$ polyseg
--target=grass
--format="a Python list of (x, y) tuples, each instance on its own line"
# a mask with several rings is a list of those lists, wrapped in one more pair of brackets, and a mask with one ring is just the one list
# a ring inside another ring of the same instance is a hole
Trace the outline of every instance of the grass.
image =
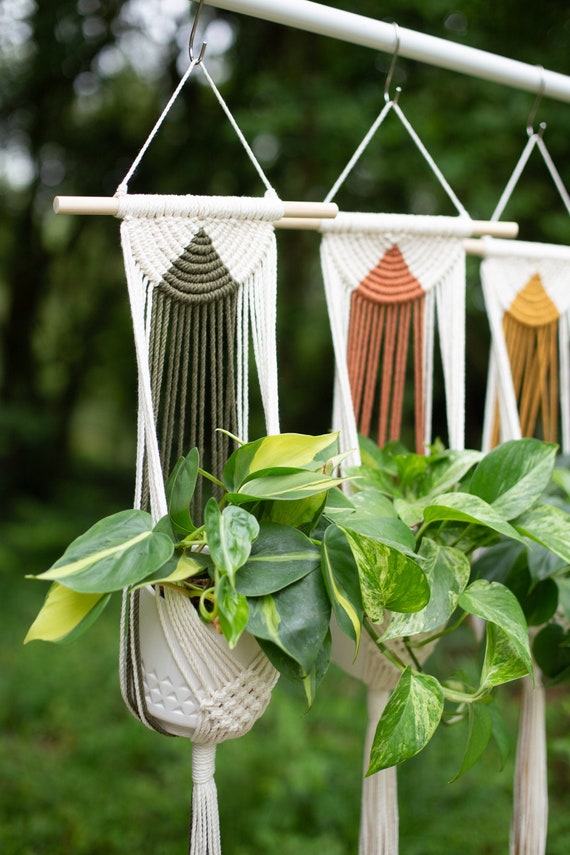
[[(149, 731), (129, 716), (121, 700), (118, 683), (118, 602), (111, 606), (91, 632), (72, 645), (60, 647), (35, 643), (22, 647), (22, 639), (45, 593), (46, 586), (23, 579), (23, 572), (38, 571), (76, 522), (70, 511), (55, 508), (42, 514), (43, 527), (31, 527), (24, 520), (37, 518), (37, 510), (25, 504), (14, 522), (5, 526), (0, 549), (5, 586), (0, 617), (0, 851), (5, 855), (94, 855), (178, 855), (186, 850), (191, 774), (191, 746), (183, 739), (168, 739)], [(363, 736), (365, 725), (365, 696), (363, 686), (334, 668), (310, 713), (305, 713), (301, 699), (281, 680), (268, 710), (249, 735), (218, 747), (217, 776), (224, 855), (257, 855), (273, 850), (281, 855), (348, 855), (357, 851)], [(465, 734), (454, 727), (440, 731), (427, 749), (399, 770), (401, 855), (441, 855), (463, 851), (467, 855), (503, 855), (508, 849), (512, 783), (512, 759), (501, 772), (497, 753), (491, 749), (473, 769), (453, 784), (448, 783), (460, 765)], [(548, 855), (565, 855), (570, 849), (570, 819), (565, 798), (570, 786), (570, 738), (567, 731), (570, 699), (564, 689), (549, 691), (549, 766), (551, 801)], [(516, 726), (516, 692), (511, 689), (501, 695), (507, 721)]]

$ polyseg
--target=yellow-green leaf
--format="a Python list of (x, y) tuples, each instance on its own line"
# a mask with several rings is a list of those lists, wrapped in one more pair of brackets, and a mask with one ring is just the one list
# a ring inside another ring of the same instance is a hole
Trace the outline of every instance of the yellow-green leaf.
[(24, 644), (36, 640), (56, 642), (66, 641), (77, 636), (79, 628), (83, 632), (98, 616), (109, 600), (109, 595), (79, 593), (56, 583), (51, 586), (44, 603), (34, 622), (31, 626), (24, 640)]

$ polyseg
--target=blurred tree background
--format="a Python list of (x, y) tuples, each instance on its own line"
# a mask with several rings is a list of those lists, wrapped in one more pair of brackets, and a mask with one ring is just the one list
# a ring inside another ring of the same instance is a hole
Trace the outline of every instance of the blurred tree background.
[[(131, 502), (136, 414), (135, 364), (117, 222), (111, 218), (54, 216), (53, 195), (112, 195), (186, 67), (188, 36), (196, 4), (173, 0), (0, 0), (0, 503), (0, 557), (10, 593), (3, 598), (0, 713), (6, 781), (0, 800), (0, 849), (7, 853), (181, 852), (181, 825), (157, 846), (133, 818), (128, 837), (113, 839), (128, 827), (101, 796), (111, 776), (108, 766), (96, 765), (107, 751), (115, 752), (124, 778), (141, 773), (115, 798), (160, 826), (176, 798), (164, 793), (189, 777), (182, 752), (141, 729), (102, 693), (117, 693), (114, 665), (117, 615), (111, 613), (96, 650), (87, 642), (71, 650), (20, 649), (21, 639), (43, 593), (21, 578), (55, 558), (63, 544), (99, 516)], [(196, 39), (208, 41), (206, 63), (274, 187), (284, 199), (322, 200), (380, 110), (389, 55), (205, 7)], [(247, 855), (277, 845), (278, 851), (344, 853), (354, 850), (360, 766), (358, 689), (344, 679), (342, 692), (350, 702), (333, 699), (299, 723), (285, 689), (265, 731), (286, 769), (292, 762), (289, 736), (302, 768), (279, 774), (253, 746), (221, 775), (231, 803), (241, 785), (235, 769), (255, 778), (255, 824), (260, 831), (250, 849), (239, 835), (239, 805), (228, 822), (238, 823), (226, 852)], [(469, 213), (478, 220), (489, 217), (526, 141), (526, 124), (535, 96), (399, 58), (394, 77), (404, 111)], [(332, 353), (319, 262), (317, 233), (279, 232), (278, 335), (282, 429), (315, 432), (327, 431), (332, 391)], [(569, 74), (570, 8), (560, 1), (524, 6), (512, 0), (491, 5), (480, 0), (351, 0), (328, 0), (327, 4)], [(193, 74), (129, 186), (132, 192), (260, 195), (264, 189), (208, 86), (199, 73)], [(451, 206), (397, 119), (389, 116), (337, 199), (343, 209), (448, 214)], [(504, 217), (519, 221), (521, 239), (569, 243), (570, 221), (538, 153), (532, 157)], [(474, 258), (468, 264), (467, 385), (468, 445), (479, 446), (489, 338)], [(543, 99), (535, 122), (547, 122), (546, 142), (563, 179), (570, 183), (568, 152), (570, 106)], [(508, 779), (503, 778), (502, 800), (486, 782), (488, 801), (507, 812), (488, 822), (488, 837), (468, 852), (505, 852), (509, 810)], [(431, 773), (421, 764), (402, 776), (424, 823), (445, 806), (430, 810)], [(567, 699), (558, 698), (553, 710), (556, 790), (568, 784), (569, 741), (556, 731), (568, 710)], [(457, 823), (461, 801), (467, 823), (484, 806), (459, 783), (445, 791)], [(452, 838), (442, 845), (443, 818), (431, 844), (404, 837), (407, 853), (457, 851)], [(293, 811), (288, 838), (278, 816), (261, 822), (259, 800)], [(555, 815), (551, 854), (568, 852), (570, 827)], [(346, 754), (324, 760), (339, 741), (354, 759), (352, 778), (344, 783)], [(89, 737), (70, 710), (89, 697)], [(309, 812), (307, 794), (318, 791), (328, 824)], [(60, 686), (65, 672), (82, 675), (70, 696)], [(83, 814), (73, 814), (78, 776), (84, 789)], [(439, 779), (444, 784), (458, 767), (453, 765)], [(57, 803), (54, 827), (47, 819)], [(445, 749), (432, 762), (445, 763)], [(258, 418), (251, 433), (264, 431)]]

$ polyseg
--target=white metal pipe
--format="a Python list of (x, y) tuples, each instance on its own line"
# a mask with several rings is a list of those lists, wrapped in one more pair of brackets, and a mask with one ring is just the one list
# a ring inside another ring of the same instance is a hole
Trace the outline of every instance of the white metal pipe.
[(378, 50), (393, 53), (399, 38), (399, 56), (534, 93), (541, 92), (546, 97), (570, 103), (570, 76), (432, 36), (401, 27), (395, 28), (392, 24), (306, 0), (204, 0), (208, 5), (228, 11), (236, 12)]

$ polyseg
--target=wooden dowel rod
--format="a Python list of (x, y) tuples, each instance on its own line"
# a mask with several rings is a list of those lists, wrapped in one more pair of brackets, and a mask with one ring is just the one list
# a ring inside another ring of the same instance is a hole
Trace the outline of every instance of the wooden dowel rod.
[(486, 253), (484, 242), (477, 239), (471, 238), (467, 238), (463, 240), (463, 245), (467, 254), (484, 258)]
[(515, 238), (518, 236), (519, 226), (517, 222), (501, 221), (483, 221), (473, 220), (472, 236), (474, 237), (486, 235), (503, 238)]
[[(471, 236), (476, 236), (491, 235), (489, 236), (504, 238), (516, 238), (518, 234), (518, 223), (505, 221), (498, 222), (492, 221), (472, 221), (472, 227)], [(288, 229), (311, 230), (321, 230), (320, 220), (304, 218), (283, 218), (274, 223), (275, 228)], [(477, 240), (472, 242), (476, 244)]]
[[(108, 215), (117, 216), (119, 208), (119, 200), (115, 197), (56, 196), (53, 203), (53, 209), (56, 214), (95, 215)], [(284, 211), (284, 217), (328, 219), (336, 217), (338, 210), (337, 203), (331, 203), (296, 201), (283, 201)]]

